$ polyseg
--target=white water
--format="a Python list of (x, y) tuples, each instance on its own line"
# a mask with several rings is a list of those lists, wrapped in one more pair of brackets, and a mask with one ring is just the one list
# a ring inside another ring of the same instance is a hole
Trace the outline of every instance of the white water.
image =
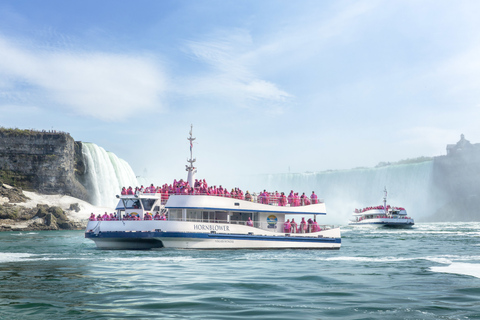
[(388, 191), (387, 203), (391, 205), (405, 207), (408, 215), (414, 218), (427, 217), (443, 204), (442, 199), (434, 199), (434, 189), (432, 184), (433, 172), (433, 161), (426, 161), (421, 163), (400, 165), (393, 165), (377, 168), (368, 168), (308, 173), (273, 174), (250, 177), (249, 185), (257, 190), (268, 190), (288, 193), (293, 190), (301, 195), (304, 191), (308, 197), (314, 190), (319, 198), (324, 199), (327, 206), (327, 217), (332, 223), (345, 224), (349, 219), (354, 209), (383, 204), (384, 186)]
[(138, 182), (132, 169), (128, 163), (122, 159), (118, 158), (115, 154), (106, 151), (102, 148), (92, 143), (82, 143), (84, 160), (86, 165), (86, 186), (92, 197), (92, 203), (98, 206), (114, 207), (117, 203), (115, 196), (120, 194), (121, 188), (131, 186), (133, 187), (138, 186)]

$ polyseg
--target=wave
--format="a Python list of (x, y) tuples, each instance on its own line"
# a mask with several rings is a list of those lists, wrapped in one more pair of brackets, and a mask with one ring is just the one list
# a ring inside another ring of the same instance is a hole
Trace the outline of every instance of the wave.
[(448, 273), (462, 275), (472, 276), (478, 278), (480, 278), (480, 264), (474, 263), (455, 262), (447, 266), (438, 266), (430, 267), (430, 271), (440, 273)]
[(0, 252), (0, 263), (11, 262), (15, 262), (24, 260), (33, 256), (35, 256), (34, 254), (24, 253), (18, 253), (4, 252)]
[(451, 261), (480, 261), (480, 256), (476, 255), (471, 256), (449, 255), (444, 255), (440, 256), (414, 257), (404, 257), (406, 258), (398, 257), (392, 257), (394, 256), (377, 258), (369, 257), (345, 257), (347, 256), (339, 257), (333, 257), (325, 258), (319, 257), (318, 260), (337, 261), (367, 262), (398, 262), (420, 260), (426, 260), (431, 261), (437, 263), (446, 264), (450, 264), (455, 263)]

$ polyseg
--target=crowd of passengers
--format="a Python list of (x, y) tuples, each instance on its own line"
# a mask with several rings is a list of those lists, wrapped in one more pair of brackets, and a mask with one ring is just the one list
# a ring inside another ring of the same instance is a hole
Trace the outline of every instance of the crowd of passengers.
[[(361, 209), (355, 209), (355, 213), (362, 213), (371, 210), (385, 210), (385, 207), (382, 205), (374, 207), (368, 207)], [(397, 210), (399, 211), (406, 210), (402, 207), (392, 207), (389, 205), (387, 205), (387, 210), (390, 209)]]
[[(90, 217), (89, 218), (90, 221), (112, 221), (119, 220), (116, 214), (110, 213), (109, 215), (106, 211), (103, 215), (99, 214), (96, 217), (94, 213), (91, 213)], [(163, 213), (161, 214), (157, 212), (154, 216), (151, 212), (146, 212), (144, 216), (143, 220), (167, 220), (167, 216)], [(123, 214), (122, 220), (141, 220), (140, 216), (137, 214), (132, 214), (128, 213), (124, 215)]]
[(322, 230), (316, 221), (316, 219), (312, 220), (310, 217), (306, 222), (304, 218), (302, 216), (302, 220), (298, 226), (293, 217), (291, 222), (289, 218), (284, 225), (284, 232), (287, 233), (302, 233), (317, 232)]
[(376, 215), (378, 216), (374, 216), (360, 217), (359, 216), (358, 221), (367, 220), (376, 218), (380, 218), (397, 219), (411, 219), (411, 217), (404, 216), (406, 217), (400, 216), (402, 217), (397, 216), (393, 217), (394, 216), (380, 215)]
[[(317, 232), (322, 230), (315, 219), (313, 221), (310, 217), (306, 222), (303, 216), (299, 226), (295, 221), (293, 217), (292, 220), (288, 219), (284, 224), (284, 233), (304, 233)], [(90, 221), (113, 221), (118, 220), (117, 215), (112, 213), (108, 214), (106, 211), (103, 215), (99, 214), (96, 217), (93, 212), (89, 218)], [(154, 216), (151, 212), (146, 212), (144, 216), (143, 220), (165, 220), (167, 219), (164, 213), (161, 214), (157, 212)], [(132, 215), (128, 213), (123, 216), (122, 220), (141, 220), (140, 215)], [(249, 217), (245, 224), (253, 227), (253, 222), (250, 217)]]
[(291, 206), (300, 206), (320, 203), (314, 190), (309, 198), (304, 193), (300, 195), (292, 190), (288, 196), (283, 192), (279, 193), (278, 191), (272, 192), (268, 192), (264, 190), (257, 195), (256, 193), (250, 194), (248, 190), (244, 193), (240, 188), (235, 188), (230, 191), (226, 188), (214, 186), (208, 186), (205, 179), (201, 180), (196, 179), (192, 188), (187, 181), (181, 180), (174, 180), (173, 184), (166, 184), (156, 187), (152, 184), (144, 189), (143, 185), (134, 189), (131, 186), (127, 188), (123, 187), (121, 191), (121, 195), (137, 195), (147, 193), (160, 193), (162, 201), (166, 201), (171, 194), (182, 195), (207, 195), (227, 197), (267, 204), (274, 204), (285, 207), (288, 203)]

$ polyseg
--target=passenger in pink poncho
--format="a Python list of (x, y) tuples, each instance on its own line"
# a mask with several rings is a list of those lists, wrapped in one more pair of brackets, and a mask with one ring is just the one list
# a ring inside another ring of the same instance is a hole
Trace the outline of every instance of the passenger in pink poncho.
[(290, 219), (288, 219), (286, 223), (285, 221), (284, 227), (284, 231), (285, 233), (289, 233), (291, 232), (291, 228)]
[(310, 197), (312, 204), (316, 204), (318, 203), (318, 199), (317, 196), (314, 191), (312, 191), (312, 195)]
[(305, 233), (307, 229), (307, 224), (304, 218), (302, 217), (301, 223), (300, 224), (300, 228), (299, 232), (301, 233)]

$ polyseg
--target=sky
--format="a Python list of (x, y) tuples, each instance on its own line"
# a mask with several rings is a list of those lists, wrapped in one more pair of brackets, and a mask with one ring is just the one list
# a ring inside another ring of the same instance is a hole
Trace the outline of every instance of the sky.
[(126, 160), (137, 174), (159, 183), (187, 177), (184, 166), (189, 155), (188, 133), (192, 124), (195, 141), (193, 149), (199, 177), (219, 183), (222, 178), (231, 174), (297, 173), (374, 166), (380, 162), (445, 154), (446, 144), (456, 143), (462, 134), (473, 143), (480, 143), (480, 1), (342, 1), (223, 0), (219, 1), (146, 0), (130, 1), (107, 0), (53, 1), (0, 0), (0, 126), (11, 128), (66, 131), (76, 140), (94, 143)]

